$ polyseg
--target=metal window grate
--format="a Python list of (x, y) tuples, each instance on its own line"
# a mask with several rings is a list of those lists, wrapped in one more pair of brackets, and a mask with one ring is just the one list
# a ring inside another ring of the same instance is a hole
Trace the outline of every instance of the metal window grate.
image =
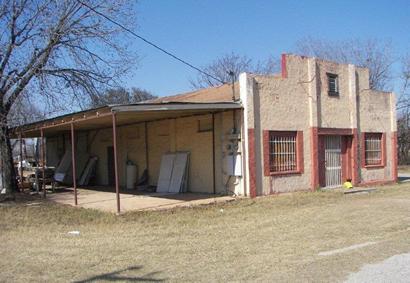
[(297, 149), (296, 140), (296, 133), (292, 134), (282, 135), (276, 132), (270, 132), (269, 139), (270, 166), (270, 172), (282, 172), (297, 171), (297, 162), (296, 153)]
[(366, 134), (365, 137), (365, 164), (368, 165), (380, 165), (382, 162), (382, 134)]
[(340, 186), (342, 183), (342, 167), (341, 152), (342, 154), (341, 147), (341, 136), (325, 136), (325, 170), (326, 188), (332, 188)]

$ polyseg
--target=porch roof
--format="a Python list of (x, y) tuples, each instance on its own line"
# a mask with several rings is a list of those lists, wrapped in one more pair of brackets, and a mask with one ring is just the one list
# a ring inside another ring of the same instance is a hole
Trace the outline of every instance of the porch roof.
[(77, 131), (84, 131), (88, 130), (112, 127), (112, 118), (115, 113), (117, 126), (168, 119), (215, 113), (229, 110), (242, 109), (241, 102), (214, 102), (210, 103), (192, 102), (162, 102), (160, 103), (145, 103), (122, 105), (109, 105), (102, 107), (68, 114), (17, 127), (11, 129), (12, 136), (16, 138), (21, 134), (25, 138), (40, 137), (42, 128), (45, 136), (52, 136), (69, 131), (72, 123)]

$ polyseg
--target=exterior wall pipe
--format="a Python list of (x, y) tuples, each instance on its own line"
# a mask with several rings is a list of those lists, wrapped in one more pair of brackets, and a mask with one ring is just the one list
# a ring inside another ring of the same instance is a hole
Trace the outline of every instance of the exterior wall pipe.
[[(42, 181), (43, 197), (46, 198), (46, 192), (45, 175), (45, 150), (44, 135), (44, 131), (42, 127), (41, 129), (41, 155), (42, 173)], [(38, 187), (38, 184), (37, 185)]]
[(71, 123), (71, 136), (72, 154), (72, 177), (74, 192), (74, 202), (76, 206), (78, 203), (77, 195), (76, 170), (76, 155), (75, 148), (76, 150), (75, 141), (75, 136), (74, 125), (75, 124)]
[(118, 164), (117, 141), (116, 122), (116, 113), (114, 112), (112, 112), (112, 118), (113, 138), (114, 158), (115, 178), (115, 188), (116, 192), (117, 208), (117, 212), (119, 215), (120, 211), (120, 203), (119, 184)]

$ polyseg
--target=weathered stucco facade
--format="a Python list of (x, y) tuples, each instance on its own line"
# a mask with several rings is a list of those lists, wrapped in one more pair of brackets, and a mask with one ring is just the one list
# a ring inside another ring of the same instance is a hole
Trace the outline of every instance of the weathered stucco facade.
[[(340, 151), (342, 182), (350, 178), (355, 185), (396, 181), (397, 177), (397, 135), (394, 93), (369, 90), (369, 73), (367, 69), (348, 64), (342, 64), (294, 55), (282, 55), (282, 71), (280, 75), (264, 76), (242, 74), (240, 80), (241, 97), (245, 110), (248, 148), (246, 164), (249, 174), (248, 189), (251, 196), (293, 191), (298, 190), (314, 190), (321, 186), (325, 186), (325, 174), (323, 146), (326, 136), (335, 136), (342, 141)], [(297, 132), (302, 142), (298, 144), (300, 167), (296, 172), (277, 173), (269, 171), (269, 132)], [(382, 164), (375, 166), (367, 166), (364, 162), (364, 139), (367, 134), (378, 133), (382, 138), (381, 153), (383, 160)], [(328, 73), (338, 78), (338, 95), (329, 95)], [(347, 143), (343, 149), (344, 140)]]
[[(110, 124), (109, 115), (121, 110), (123, 120), (117, 128), (117, 146), (119, 185), (123, 187), (126, 183), (126, 165), (128, 160), (137, 166), (139, 178), (146, 168), (149, 174), (149, 184), (155, 186), (158, 179), (162, 154), (169, 152), (190, 151), (188, 191), (193, 192), (255, 196), (303, 190), (315, 190), (321, 187), (336, 187), (350, 179), (354, 185), (364, 185), (397, 181), (397, 132), (394, 94), (369, 89), (369, 73), (367, 69), (348, 64), (342, 64), (294, 55), (282, 55), (282, 73), (275, 75), (265, 76), (243, 73), (237, 83), (154, 100), (144, 105), (108, 107), (101, 123), (109, 126), (92, 128), (84, 124), (88, 130), (79, 130), (76, 135), (77, 171), (89, 156), (98, 156), (96, 185), (111, 185), (108, 158), (110, 147), (113, 147), (113, 128)], [(56, 166), (67, 148), (71, 147), (70, 133), (66, 123), (62, 122), (62, 129), (56, 134), (45, 132), (47, 137), (47, 161), (49, 166)], [(38, 128), (51, 129), (58, 126), (57, 119), (31, 130), (38, 132)], [(208, 104), (206, 111), (197, 112), (204, 104)], [(191, 106), (191, 115), (182, 114)], [(171, 109), (176, 102), (176, 108)]]

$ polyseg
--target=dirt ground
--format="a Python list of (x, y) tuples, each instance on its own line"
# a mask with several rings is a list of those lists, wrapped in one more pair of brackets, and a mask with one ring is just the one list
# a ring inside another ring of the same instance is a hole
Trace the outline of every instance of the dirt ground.
[[(231, 201), (235, 200), (235, 198), (230, 196), (223, 196), (212, 194), (201, 194), (195, 193), (173, 194), (149, 193), (137, 193), (129, 192), (127, 193), (120, 193), (120, 203), (121, 213), (125, 212), (143, 210), (157, 210), (168, 209), (178, 207), (186, 207)], [(83, 189), (83, 188), (78, 189), (78, 207), (97, 209), (102, 211), (117, 213), (117, 206), (115, 190), (114, 188), (108, 189), (108, 191), (98, 187), (96, 188)], [(74, 194), (72, 189), (68, 190), (57, 189), (54, 193), (48, 193), (47, 199), (60, 204), (74, 205)]]
[[(244, 199), (228, 203), (190, 208), (179, 208), (163, 211), (130, 212), (119, 216), (90, 209), (76, 208), (35, 199), (26, 199), (0, 206), (0, 281), (17, 282), (44, 282), (173, 281), (229, 281), (332, 282), (343, 281), (367, 264), (375, 264), (397, 254), (408, 253), (410, 249), (410, 183), (381, 187), (371, 193), (345, 195), (339, 191), (291, 194), (253, 199)], [(79, 231), (79, 235), (67, 233), (71, 231)]]

